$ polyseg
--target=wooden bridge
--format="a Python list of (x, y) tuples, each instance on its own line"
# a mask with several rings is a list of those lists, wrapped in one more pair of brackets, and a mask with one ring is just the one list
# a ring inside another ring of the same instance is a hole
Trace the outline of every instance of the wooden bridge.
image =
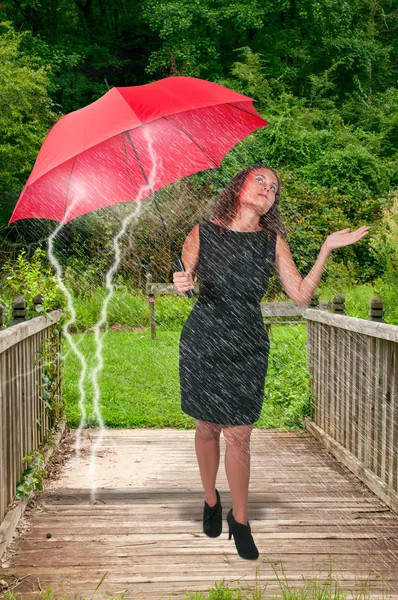
[[(57, 478), (53, 479), (37, 497), (36, 506), (24, 513), (19, 538), (11, 543), (3, 556), (0, 579), (15, 592), (31, 598), (50, 586), (57, 597), (92, 596), (102, 576), (106, 576), (95, 597), (105, 597), (128, 590), (126, 597), (137, 599), (184, 598), (184, 589), (205, 591), (221, 579), (233, 587), (265, 589), (265, 594), (282, 595), (281, 586), (303, 587), (305, 580), (327, 581), (329, 568), (350, 598), (367, 589), (371, 597), (398, 598), (398, 327), (379, 322), (373, 322), (310, 308), (301, 313), (307, 324), (307, 363), (312, 382), (313, 414), (306, 421), (307, 434), (257, 429), (253, 431), (249, 517), (261, 557), (255, 563), (238, 558), (233, 541), (228, 540), (225, 517), (232, 503), (222, 462), (217, 485), (222, 498), (224, 519), (222, 536), (212, 540), (202, 533), (203, 492), (196, 462), (192, 431), (170, 430), (85, 430), (80, 455), (73, 452), (74, 436), (72, 431), (62, 445), (71, 453)], [(54, 327), (54, 314), (46, 324), (43, 316), (0, 333), (0, 404), (2, 431), (0, 450), (1, 504), (0, 548), (6, 545), (12, 519), (21, 506), (8, 509), (12, 489), (23, 467), (16, 462), (39, 437), (24, 433), (24, 425), (29, 419), (29, 398), (34, 398), (40, 414), (42, 400), (23, 382), (24, 372), (40, 377), (22, 344), (36, 345), (35, 335), (44, 340), (46, 327)], [(88, 474), (91, 452), (100, 435), (95, 464), (96, 493), (93, 497)], [(24, 356), (24, 369), (14, 370), (13, 364)], [(24, 444), (18, 452), (13, 444)]]

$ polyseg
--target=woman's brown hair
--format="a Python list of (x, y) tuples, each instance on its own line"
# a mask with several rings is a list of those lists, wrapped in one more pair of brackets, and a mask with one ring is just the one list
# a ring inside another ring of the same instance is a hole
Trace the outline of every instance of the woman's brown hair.
[(227, 226), (237, 213), (239, 194), (248, 174), (261, 168), (269, 170), (277, 177), (278, 187), (275, 196), (275, 201), (269, 210), (259, 218), (259, 224), (267, 233), (268, 237), (271, 232), (278, 233), (285, 239), (287, 233), (280, 215), (279, 203), (281, 191), (281, 182), (276, 172), (271, 168), (265, 165), (259, 164), (254, 164), (243, 169), (237, 173), (215, 199), (211, 208), (212, 218), (218, 219), (221, 224), (221, 231), (225, 233), (228, 231)]

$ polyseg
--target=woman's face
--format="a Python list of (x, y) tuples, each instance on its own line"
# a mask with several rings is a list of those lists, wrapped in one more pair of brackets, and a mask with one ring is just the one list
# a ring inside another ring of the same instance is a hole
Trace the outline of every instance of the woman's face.
[(276, 176), (271, 170), (264, 168), (260, 168), (252, 171), (248, 174), (240, 191), (239, 196), (238, 208), (243, 205), (249, 206), (258, 213), (259, 217), (270, 209), (274, 203), (276, 194), (278, 190), (278, 182)]

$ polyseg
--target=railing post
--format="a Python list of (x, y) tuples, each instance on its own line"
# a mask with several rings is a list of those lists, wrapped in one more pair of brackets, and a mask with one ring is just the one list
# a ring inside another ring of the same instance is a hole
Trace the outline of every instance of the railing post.
[(10, 326), (20, 323), (27, 320), (27, 304), (23, 297), (20, 294), (12, 303), (12, 319), (10, 323)]
[(38, 305), (42, 305), (44, 300), (44, 296), (43, 295), (39, 293), (33, 298), (32, 303), (33, 301), (33, 307), (32, 305), (33, 310), (39, 314), (42, 311), (38, 311), (37, 309)]
[(343, 295), (338, 294), (333, 297), (332, 302), (332, 312), (336, 314), (339, 314), (344, 315), (345, 313), (345, 299)]
[(310, 301), (309, 307), (314, 308), (318, 307), (319, 305), (319, 295), (316, 291)]
[(4, 306), (0, 304), (0, 330), (4, 328), (5, 324), (5, 308)]
[(150, 320), (151, 338), (153, 341), (156, 337), (156, 332), (155, 309), (154, 305), (155, 301), (155, 296), (152, 289), (152, 283), (153, 279), (151, 274), (147, 272), (146, 277), (147, 280), (146, 287), (148, 297), (149, 309)]
[(374, 297), (370, 302), (369, 319), (372, 321), (380, 322), (385, 323), (385, 321), (383, 317), (383, 308), (384, 304), (382, 300), (378, 297)]

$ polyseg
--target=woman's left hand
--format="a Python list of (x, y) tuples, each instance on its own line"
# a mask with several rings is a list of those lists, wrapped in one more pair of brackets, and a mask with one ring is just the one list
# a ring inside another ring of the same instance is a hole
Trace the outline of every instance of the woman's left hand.
[(349, 245), (355, 243), (367, 234), (369, 230), (369, 226), (362, 226), (355, 231), (351, 232), (349, 228), (335, 232), (329, 235), (324, 243), (324, 245), (328, 251)]

